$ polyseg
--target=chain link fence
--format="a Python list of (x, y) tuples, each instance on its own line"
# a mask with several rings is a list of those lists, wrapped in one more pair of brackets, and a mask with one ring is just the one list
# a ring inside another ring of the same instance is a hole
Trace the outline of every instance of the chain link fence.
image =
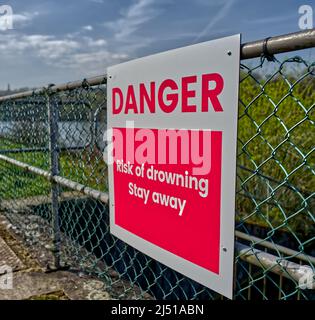
[[(0, 210), (10, 222), (13, 230), (24, 239), (29, 248), (47, 268), (68, 268), (75, 272), (83, 272), (95, 275), (103, 280), (111, 296), (118, 299), (225, 299), (209, 289), (189, 279), (134, 249), (110, 234), (109, 225), (107, 170), (103, 157), (105, 145), (103, 139), (106, 128), (106, 75), (99, 77), (0, 98)], [(315, 198), (315, 156), (314, 152), (315, 130), (315, 62), (303, 60), (302, 55), (282, 59), (265, 54), (260, 58), (241, 64), (238, 138), (237, 173), (235, 285), (234, 299), (315, 299), (315, 286), (313, 280), (315, 272)]]

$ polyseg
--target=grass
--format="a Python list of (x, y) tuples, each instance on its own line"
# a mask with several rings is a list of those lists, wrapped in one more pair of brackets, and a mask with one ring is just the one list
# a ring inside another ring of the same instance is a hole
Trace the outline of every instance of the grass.
[(65, 294), (63, 291), (55, 291), (57, 292), (46, 293), (48, 294), (43, 294), (35, 296), (33, 296), (26, 300), (69, 300), (69, 299)]
[[(107, 169), (101, 155), (98, 151), (85, 149), (85, 150), (74, 151), (70, 152), (66, 151), (62, 151), (60, 155), (60, 175), (72, 180), (88, 186), (95, 189), (107, 191)], [(11, 164), (1, 162), (0, 171), (0, 186), (1, 198), (5, 199), (14, 198), (27, 197), (46, 194), (50, 193), (50, 182), (46, 179), (35, 174), (19, 168)], [(9, 153), (8, 156), (36, 167), (49, 171), (50, 163), (48, 152), (26, 152), (24, 153)], [(0, 149), (10, 150), (31, 147), (24, 144), (17, 143), (1, 137), (0, 142)]]

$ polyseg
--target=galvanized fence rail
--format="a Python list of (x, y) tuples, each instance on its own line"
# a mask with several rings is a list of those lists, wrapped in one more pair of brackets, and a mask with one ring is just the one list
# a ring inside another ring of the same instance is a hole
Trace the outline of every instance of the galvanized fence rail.
[[(51, 264), (48, 268), (61, 268), (66, 266), (71, 269), (96, 275), (103, 280), (106, 287), (113, 297), (121, 299), (219, 299), (223, 297), (157, 262), (114, 237), (109, 233), (107, 170), (103, 157), (104, 145), (103, 137), (106, 127), (106, 74), (97, 77), (20, 93), (0, 98), (0, 209), (33, 251), (44, 252), (40, 257)], [(315, 139), (315, 62), (296, 55), (280, 60), (274, 54), (315, 47), (315, 29), (272, 38), (241, 45), (241, 60), (253, 59), (241, 64), (239, 115), (236, 217), (235, 299), (315, 299), (315, 217), (314, 213), (315, 169), (314, 143)]]

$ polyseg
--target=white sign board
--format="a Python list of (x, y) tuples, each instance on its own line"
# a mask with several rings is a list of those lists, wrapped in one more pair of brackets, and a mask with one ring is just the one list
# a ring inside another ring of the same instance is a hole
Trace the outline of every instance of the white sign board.
[(108, 100), (108, 129), (112, 129), (108, 136), (107, 160), (109, 165), (110, 223), (111, 233), (144, 253), (190, 278), (230, 298), (233, 291), (234, 229), (237, 123), (240, 56), (240, 35), (227, 37), (161, 53), (124, 63), (108, 68), (107, 96)]

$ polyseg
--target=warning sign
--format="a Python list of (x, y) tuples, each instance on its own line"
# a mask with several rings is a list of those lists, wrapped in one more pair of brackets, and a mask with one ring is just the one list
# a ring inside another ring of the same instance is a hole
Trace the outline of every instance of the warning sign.
[(124, 63), (108, 68), (108, 122), (106, 158), (109, 170), (110, 214), (111, 232), (119, 238), (160, 262), (228, 297), (232, 297), (234, 241), (234, 216), (236, 149), (239, 70), (240, 35), (228, 37), (166, 52)]

